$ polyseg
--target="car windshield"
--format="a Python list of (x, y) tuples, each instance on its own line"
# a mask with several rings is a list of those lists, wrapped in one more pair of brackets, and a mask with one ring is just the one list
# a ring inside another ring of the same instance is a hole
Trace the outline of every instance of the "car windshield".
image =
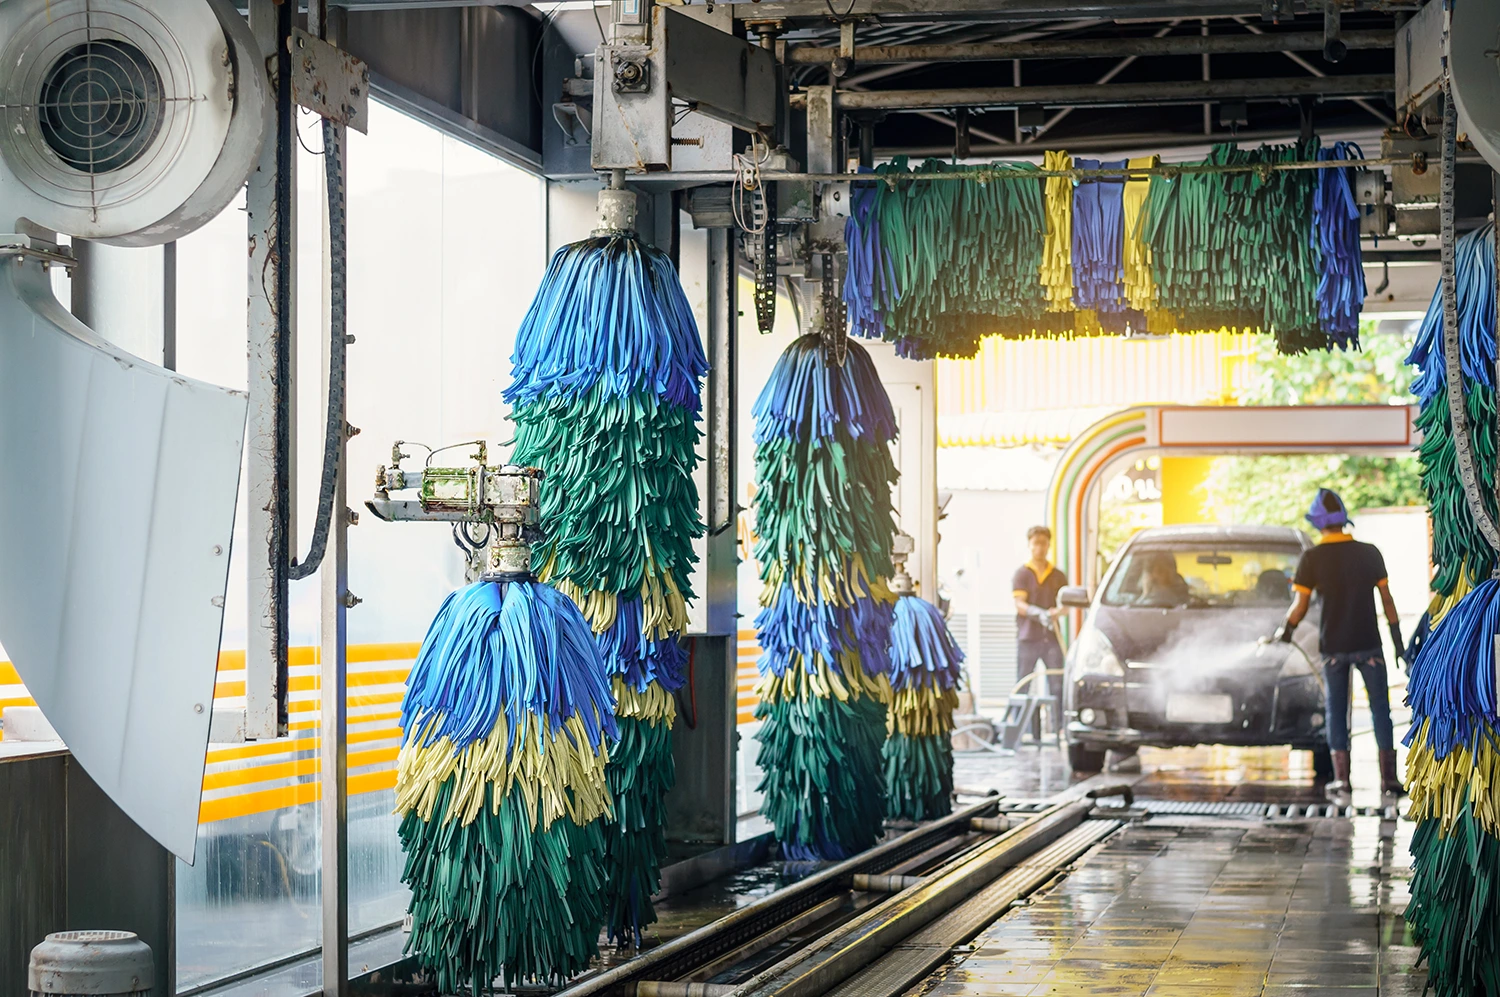
[(1238, 606), (1283, 607), (1291, 602), (1291, 580), (1301, 551), (1287, 548), (1261, 548), (1174, 545), (1170, 547), (1137, 546), (1128, 551), (1104, 592), (1102, 602), (1107, 606), (1165, 608), (1202, 608)]

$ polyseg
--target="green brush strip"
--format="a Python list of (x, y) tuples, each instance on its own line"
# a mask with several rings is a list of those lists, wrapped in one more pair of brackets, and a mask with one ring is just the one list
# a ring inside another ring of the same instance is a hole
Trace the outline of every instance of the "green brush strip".
[(1440, 833), (1440, 820), (1421, 821), (1412, 838), (1413, 870), (1410, 903), (1404, 915), (1428, 965), (1429, 984), (1438, 997), (1497, 997), (1500, 993), (1500, 841), (1483, 831), (1466, 804), (1448, 836)]
[(547, 480), (542, 492), (541, 525), (546, 539), (534, 545), (532, 564), (550, 566), (549, 581), (570, 581), (585, 589), (639, 596), (649, 554), (659, 569), (670, 572), (685, 600), (693, 597), (688, 583), (693, 562), (692, 538), (704, 535), (692, 476), (700, 431), (688, 409), (660, 401), (652, 392), (637, 393), (622, 401), (597, 387), (583, 399), (555, 399), (518, 406), (511, 417), (518, 427), (511, 463), (543, 468)]
[(894, 525), (889, 489), (899, 476), (888, 445), (853, 442), (846, 437), (829, 441), (797, 442), (780, 437), (758, 444), (755, 451), (756, 527), (759, 538), (754, 550), (764, 578), (773, 562), (788, 564), (835, 563), (843, 556), (863, 554), (865, 568), (871, 575), (885, 577), (891, 575), (891, 548)]
[[(1046, 298), (1037, 277), (1046, 232), (1041, 180), (1006, 178), (985, 182), (898, 182), (895, 189), (881, 185), (877, 210), (884, 253), (895, 263), (902, 298), (887, 315), (886, 339), (919, 340), (923, 356), (974, 356), (981, 336), (995, 333), (1030, 334), (1038, 324), (1056, 321), (1044, 313)], [(984, 169), (929, 160), (916, 167), (918, 172), (969, 172)], [(877, 170), (882, 176), (898, 178), (909, 171), (902, 156)], [(1036, 168), (1030, 164), (1006, 164), (1010, 168)]]
[(853, 854), (875, 845), (881, 832), (885, 804), (880, 754), (885, 735), (885, 705), (868, 695), (846, 700), (810, 696), (790, 700), (760, 701), (754, 715), (764, 723), (755, 738), (762, 743), (757, 757), (764, 774), (758, 789), (764, 793), (763, 813), (775, 828), (777, 839), (795, 856), (799, 848), (816, 850), (826, 857)]
[[(1316, 298), (1320, 257), (1312, 242), (1312, 194), (1318, 178), (1315, 170), (1256, 173), (1187, 174), (1151, 183), (1142, 219), (1151, 249), (1153, 275), (1160, 307), (1178, 317), (1179, 329), (1257, 328), (1275, 335), (1281, 353), (1298, 353), (1328, 345), (1320, 323)], [(1230, 145), (1217, 145), (1204, 162), (1214, 164), (1286, 163), (1317, 158), (1318, 141), (1240, 150)]]
[[(608, 922), (612, 930), (628, 930), (634, 912), (641, 918), (640, 929), (658, 920), (650, 899), (660, 888), (660, 868), (667, 856), (664, 798), (675, 782), (675, 765), (672, 753), (671, 724), (665, 719), (652, 722), (625, 717), (618, 717), (620, 740), (612, 747), (606, 775), (615, 808), (615, 819), (602, 821), (609, 875)], [(641, 936), (614, 938), (617, 943), (641, 945)]]
[(887, 739), (883, 748), (883, 755), (888, 817), (915, 821), (932, 820), (950, 814), (953, 786), (953, 755), (951, 734), (911, 736), (895, 733)]
[[(585, 969), (597, 954), (605, 907), (604, 842), (598, 821), (582, 827), (565, 818), (533, 831), (518, 787), (504, 797), (497, 815), (487, 801), (473, 822), (422, 820), (414, 809), (404, 816), (398, 831), (407, 860), (401, 881), (411, 887), (413, 928), (405, 949), (432, 973), (439, 994), (491, 992), (497, 978), (509, 985), (525, 982), (556, 982)], [(449, 778), (440, 788), (435, 814), (445, 814), (455, 779)]]
[[(1432, 529), (1433, 562), (1437, 569), (1430, 588), (1445, 596), (1453, 593), (1466, 566), (1471, 582), (1490, 577), (1495, 555), (1475, 524), (1467, 504), (1458, 468), (1446, 395), (1438, 395), (1423, 406), (1415, 423), (1423, 435), (1418, 451), (1423, 486), (1428, 495)], [(1472, 380), (1466, 382), (1466, 403), (1478, 481), (1494, 482), (1497, 469), (1495, 432), (1496, 415), (1494, 391)], [(1481, 494), (1492, 518), (1497, 514), (1493, 489), (1481, 487)]]

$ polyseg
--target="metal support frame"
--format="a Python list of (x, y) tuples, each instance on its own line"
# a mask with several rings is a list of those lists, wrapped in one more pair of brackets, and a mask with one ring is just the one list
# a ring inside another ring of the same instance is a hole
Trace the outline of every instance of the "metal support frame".
[[(856, 46), (853, 50), (856, 65), (922, 62), (953, 62), (1196, 55), (1281, 53), (1301, 51), (1319, 51), (1323, 46), (1322, 32), (1269, 34), (1260, 32), (1249, 35), (1188, 35), (1169, 37), (1164, 33), (1139, 38), (1007, 40), (986, 43)], [(799, 45), (787, 48), (788, 64), (831, 64), (841, 55), (839, 47)], [(1389, 49), (1394, 43), (1393, 31), (1357, 31), (1341, 36), (1349, 49)]]
[(961, 106), (1008, 108), (1030, 105), (1071, 106), (1108, 106), (1194, 104), (1232, 100), (1280, 101), (1305, 97), (1332, 98), (1377, 97), (1393, 92), (1394, 79), (1386, 74), (1320, 78), (1305, 77), (1243, 80), (1177, 81), (1144, 83), (1000, 87), (874, 91), (839, 91), (837, 99), (841, 109), (854, 110), (872, 108), (897, 109), (950, 108)]
[(245, 737), (268, 740), (285, 734), (287, 719), (288, 622), (287, 611), (289, 560), (295, 541), (295, 382), (296, 286), (295, 112), (285, 80), (289, 77), (293, 6), (268, 0), (249, 0), (250, 24), (264, 54), (274, 62), (275, 127), (247, 184), (248, 260), (248, 382), (250, 409), (247, 431), (248, 525), (248, 605)]
[[(347, 610), (349, 606), (347, 533), (351, 518), (347, 503), (347, 392), (340, 393), (346, 404), (335, 415), (342, 431), (326, 550), (320, 569), (320, 639), (319, 800), (321, 823), (321, 974), (324, 997), (349, 997), (348, 943), (347, 780)], [(323, 379), (331, 391), (335, 378), (345, 378), (347, 368), (335, 354), (332, 338), (334, 296), (343, 294), (343, 272), (335, 274), (330, 197), (322, 199), (322, 255), (323, 307), (321, 316)], [(312, 35), (336, 44), (338, 38), (326, 0), (309, 2), (308, 30)], [(336, 144), (325, 148), (324, 175), (326, 189), (328, 155), (338, 155), (339, 178), (347, 177), (347, 127), (333, 122)], [(347, 232), (346, 219), (340, 219), (339, 230)]]

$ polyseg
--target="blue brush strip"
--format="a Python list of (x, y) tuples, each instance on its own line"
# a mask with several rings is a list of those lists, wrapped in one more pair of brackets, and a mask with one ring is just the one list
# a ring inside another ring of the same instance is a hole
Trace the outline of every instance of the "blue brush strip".
[[(1459, 238), (1455, 245), (1455, 269), (1462, 371), (1467, 380), (1492, 388), (1496, 354), (1495, 335), (1494, 224), (1487, 224)], [(1446, 382), (1441, 289), (1440, 285), (1434, 294), (1406, 363), (1419, 367), (1419, 372), (1412, 382), (1411, 393), (1424, 402), (1443, 394)]]
[(804, 668), (810, 673), (815, 672), (816, 657), (822, 657), (832, 672), (839, 673), (838, 655), (857, 652), (863, 669), (871, 675), (883, 671), (889, 646), (892, 615), (888, 604), (869, 598), (857, 598), (851, 606), (838, 606), (820, 599), (812, 605), (799, 599), (790, 585), (783, 584), (776, 593), (774, 601), (756, 614), (755, 625), (762, 653), (757, 665), (762, 674), (784, 675), (795, 653), (801, 655)]
[[(1321, 326), (1331, 344), (1343, 349), (1358, 347), (1359, 320), (1366, 292), (1360, 243), (1360, 207), (1355, 199), (1352, 169), (1325, 169), (1319, 171), (1313, 199), (1312, 245), (1319, 251), (1321, 278), (1316, 292)], [(1318, 160), (1364, 159), (1360, 146), (1351, 142), (1340, 142), (1318, 150)]]
[(1486, 723), (1491, 729), (1500, 726), (1496, 701), (1496, 668), (1494, 638), (1500, 631), (1500, 582), (1486, 579), (1455, 605), (1424, 640), (1409, 670), (1407, 701), (1413, 710), (1413, 721), (1405, 742), (1410, 747), (1424, 720), (1429, 721), (1428, 740), (1439, 760), (1458, 747), (1467, 745)]
[(512, 406), (544, 398), (586, 395), (601, 382), (609, 393), (621, 399), (646, 389), (673, 404), (700, 411), (698, 384), (709, 369), (693, 314), (669, 257), (628, 234), (590, 239), (562, 247), (554, 256), (518, 333), (513, 356), (513, 380), (502, 396)]
[(637, 598), (618, 600), (616, 619), (610, 628), (596, 637), (608, 673), (612, 676), (619, 676), (637, 692), (644, 692), (651, 681), (658, 681), (667, 692), (674, 692), (682, 687), (686, 680), (687, 650), (674, 638), (651, 639), (642, 633), (642, 600)]
[(755, 442), (760, 444), (778, 436), (805, 442), (811, 438), (833, 439), (837, 433), (848, 433), (844, 438), (890, 442), (897, 434), (896, 416), (866, 349), (851, 340), (843, 369), (827, 358), (818, 335), (806, 335), (795, 341), (778, 359), (770, 377), (754, 404)]
[(491, 734), (503, 712), (513, 739), (529, 717), (545, 718), (554, 733), (570, 715), (582, 718), (592, 748), (597, 751), (603, 738), (617, 738), (614, 700), (594, 636), (573, 601), (551, 587), (533, 582), (480, 582), (455, 591), (445, 599), (429, 629), (410, 674), (400, 717), (406, 743), (423, 735), (424, 719), (435, 714), (441, 718), (423, 744), (449, 737), (457, 751)]
[[(1104, 313), (1117, 313), (1125, 308), (1123, 285), (1123, 248), (1124, 232), (1123, 209), (1124, 178), (1081, 179), (1074, 188), (1072, 231), (1072, 262), (1074, 270), (1074, 306), (1079, 309), (1089, 309)], [(1073, 164), (1080, 169), (1122, 169), (1128, 166), (1128, 160), (1102, 162), (1080, 158)]]
[(914, 595), (907, 595), (897, 599), (890, 630), (891, 684), (896, 691), (912, 688), (929, 688), (935, 686), (944, 690), (954, 688), (958, 683), (964, 656), (941, 613), (934, 605)]
[(886, 330), (886, 317), (900, 300), (895, 263), (885, 251), (881, 238), (879, 208), (882, 191), (880, 184), (855, 182), (850, 187), (850, 215), (845, 227), (848, 261), (842, 297), (847, 307), (847, 326), (851, 334), (870, 339), (882, 339)]

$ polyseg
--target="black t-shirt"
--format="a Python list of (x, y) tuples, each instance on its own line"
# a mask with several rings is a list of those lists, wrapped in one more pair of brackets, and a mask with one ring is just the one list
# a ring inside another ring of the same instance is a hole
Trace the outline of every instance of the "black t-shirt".
[(1320, 645), (1322, 654), (1361, 652), (1380, 649), (1381, 644), (1373, 589), (1388, 577), (1382, 555), (1374, 545), (1358, 541), (1346, 534), (1336, 534), (1333, 539), (1325, 539), (1301, 555), (1293, 582), (1294, 587), (1305, 593), (1318, 592), (1323, 600), (1320, 628)]
[[(1065, 574), (1049, 564), (1040, 579), (1029, 564), (1023, 564), (1013, 575), (1013, 594), (1019, 597), (1024, 596), (1030, 605), (1046, 609), (1055, 608), (1058, 591), (1068, 583)], [(1038, 620), (1018, 614), (1017, 619), (1017, 640), (1038, 640), (1054, 636), (1052, 629)]]

